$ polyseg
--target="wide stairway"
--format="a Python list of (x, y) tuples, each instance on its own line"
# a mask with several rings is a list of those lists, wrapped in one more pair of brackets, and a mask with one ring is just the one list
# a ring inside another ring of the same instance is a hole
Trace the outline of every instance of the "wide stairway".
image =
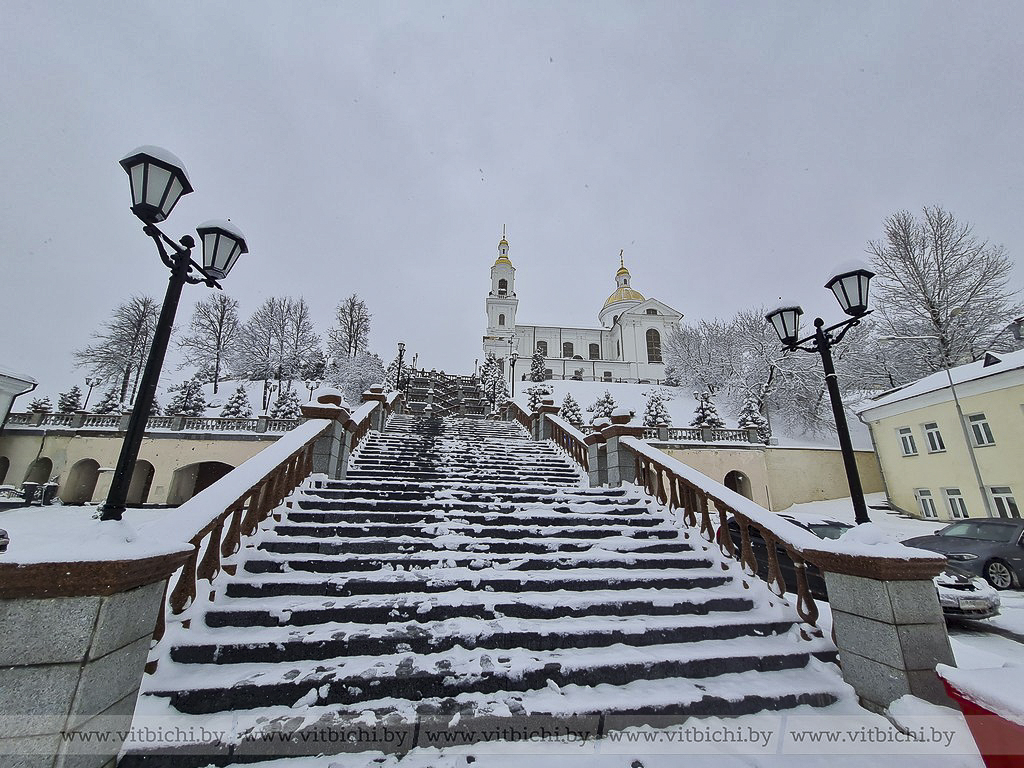
[(191, 734), (192, 748), (161, 754), (152, 745), (134, 744), (120, 765), (198, 766), (240, 764), (283, 755), (365, 750), (392, 752), (500, 738), (501, 728), (541, 727), (599, 733), (637, 723), (663, 724), (690, 716), (730, 716), (809, 705), (826, 707), (843, 695), (830, 642), (802, 634), (792, 609), (647, 496), (634, 487), (590, 489), (576, 466), (552, 445), (532, 442), (517, 423), (393, 416), (384, 433), (371, 433), (353, 457), (346, 482), (310, 481), (283, 503), (280, 516), (240, 556), (236, 575), (221, 577), (213, 602), (195, 608), (189, 629), (169, 628), (156, 673), (145, 680), (135, 724), (158, 722)]

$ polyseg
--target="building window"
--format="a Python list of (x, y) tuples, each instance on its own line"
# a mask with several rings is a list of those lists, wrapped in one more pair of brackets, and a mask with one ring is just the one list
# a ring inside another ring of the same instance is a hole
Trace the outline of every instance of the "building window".
[(505, 324), (505, 315), (503, 314), (499, 314), (498, 319), (498, 325), (500, 326), (504, 326)]
[(656, 315), (658, 314), (656, 309), (647, 309), (646, 312), (647, 315)]
[(621, 359), (621, 343), (620, 341), (616, 341), (616, 345), (617, 359)]
[(546, 341), (538, 341), (536, 344), (536, 350), (542, 357), (547, 357), (548, 353), (548, 345)]
[(606, 381), (611, 381), (612, 379), (612, 372), (610, 371), (604, 371), (603, 374), (603, 379)]
[(592, 342), (589, 346), (589, 359), (595, 360), (600, 358), (600, 345)]
[(966, 503), (959, 488), (948, 488), (944, 491), (952, 520), (953, 519), (964, 519), (969, 517)]
[(507, 295), (508, 283), (506, 279), (500, 279), (498, 282), (498, 295), (503, 296)]
[(544, 371), (545, 380), (549, 380), (553, 378), (553, 373), (552, 369), (548, 368), (547, 367)]
[(995, 443), (991, 428), (984, 413), (969, 415), (968, 420), (972, 432), (975, 445), (979, 447), (983, 446), (992, 445)]
[(655, 329), (649, 329), (646, 333), (647, 352), (648, 362), (657, 363), (662, 362), (661, 339), (659, 332)]
[(915, 441), (913, 436), (912, 431), (909, 427), (899, 428), (899, 434), (902, 446), (903, 455), (908, 456), (917, 455), (917, 450)]
[(946, 450), (938, 425), (934, 421), (923, 425), (928, 446), (929, 453), (942, 452)]
[(1018, 505), (1011, 491), (1011, 487), (998, 487), (992, 486), (990, 490), (995, 509), (999, 516), (1005, 518), (1019, 518), (1021, 517)]
[(562, 345), (562, 358), (572, 358), (574, 354), (573, 345), (571, 342), (564, 342)]
[(918, 502), (921, 513), (926, 518), (938, 518), (937, 511), (931, 491), (926, 489), (915, 489), (915, 496)]

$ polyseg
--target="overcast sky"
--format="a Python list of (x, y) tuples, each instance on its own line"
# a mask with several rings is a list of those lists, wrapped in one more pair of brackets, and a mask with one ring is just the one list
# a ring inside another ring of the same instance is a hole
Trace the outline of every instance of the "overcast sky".
[[(480, 353), (485, 296), (502, 226), (506, 224), (520, 301), (519, 322), (591, 326), (611, 289), (622, 248), (636, 289), (676, 307), (691, 321), (793, 297), (809, 312), (840, 313), (822, 286), (833, 264), (863, 256), (867, 241), (880, 237), (883, 218), (897, 210), (939, 203), (1009, 250), (1022, 281), (1024, 4), (917, 2), (441, 2), (57, 2), (0, 0), (0, 360), (0, 365), (40, 379), (40, 393), (54, 395), (87, 375), (72, 368), (71, 350), (87, 345), (112, 308), (134, 292), (162, 298), (168, 274), (129, 208), (129, 185), (118, 159), (139, 144), (160, 144), (183, 159), (196, 191), (181, 201), (164, 230), (177, 238), (208, 218), (229, 218), (247, 234), (250, 250), (223, 284), (247, 315), (269, 295), (304, 295), (325, 331), (339, 299), (356, 291), (373, 312), (371, 348), (387, 360), (402, 339), (427, 367), (467, 373)], [(207, 288), (187, 285), (177, 320), (184, 325)]]

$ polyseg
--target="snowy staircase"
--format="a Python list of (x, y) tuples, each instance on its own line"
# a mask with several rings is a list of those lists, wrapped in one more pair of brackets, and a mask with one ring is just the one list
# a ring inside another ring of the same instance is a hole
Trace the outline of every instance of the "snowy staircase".
[[(147, 745), (132, 746), (120, 765), (199, 766), (254, 762), (276, 754), (315, 754), (362, 749), (400, 751), (448, 738), (478, 739), (494, 723), (544, 724), (553, 729), (575, 721), (599, 728), (699, 715), (726, 716), (835, 702), (843, 685), (831, 664), (835, 648), (825, 640), (802, 637), (792, 609), (742, 572), (636, 488), (589, 489), (576, 467), (550, 444), (533, 443), (518, 425), (500, 422), (394, 416), (383, 433), (371, 433), (353, 458), (347, 481), (309, 484), (286, 501), (281, 516), (242, 557), (236, 576), (226, 578), (215, 599), (193, 615), (190, 630), (169, 631), (157, 671), (147, 682), (135, 716), (160, 715), (164, 722), (226, 735), (201, 739), (203, 754), (160, 754)], [(352, 733), (375, 732), (374, 743), (331, 740), (324, 733)]]

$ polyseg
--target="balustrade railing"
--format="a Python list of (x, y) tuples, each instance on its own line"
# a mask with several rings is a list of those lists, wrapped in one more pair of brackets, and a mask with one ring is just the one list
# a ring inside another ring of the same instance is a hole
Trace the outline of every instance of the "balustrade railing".
[(589, 471), (589, 454), (588, 447), (584, 441), (584, 434), (569, 423), (554, 414), (545, 414), (545, 419), (550, 423), (550, 438), (586, 471)]
[(645, 440), (664, 440), (678, 442), (754, 442), (751, 438), (750, 433), (747, 429), (715, 428), (705, 430), (699, 427), (670, 427), (666, 429), (653, 427), (646, 427), (643, 434)]
[[(209, 417), (151, 416), (147, 419), (146, 431), (197, 431), (213, 433), (227, 432), (284, 433), (294, 428), (301, 423), (301, 419), (275, 419), (264, 416), (247, 418)], [(121, 430), (123, 417), (120, 413), (92, 414), (77, 412), (73, 413), (11, 413), (6, 426), (15, 427), (54, 427), (81, 430)]]

